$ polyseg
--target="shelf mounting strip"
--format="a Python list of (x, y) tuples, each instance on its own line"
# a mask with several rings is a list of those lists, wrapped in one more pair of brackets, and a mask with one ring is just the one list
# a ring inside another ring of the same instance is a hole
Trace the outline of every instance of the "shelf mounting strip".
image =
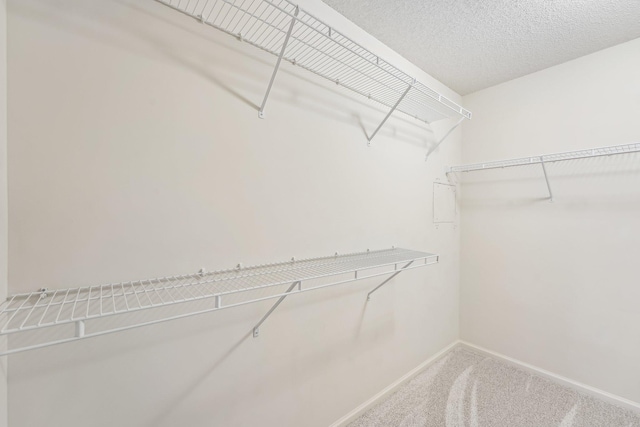
[(393, 112), (397, 110), (426, 123), (446, 118), (471, 119), (472, 113), (405, 73), (287, 0), (154, 0), (175, 10), (277, 56), (277, 60), (259, 111), (259, 118), (265, 118), (265, 107), (282, 61), (287, 61), (390, 108), (387, 115), (368, 139), (369, 144)]
[(546, 168), (546, 164), (550, 163), (617, 155), (636, 153), (640, 152), (640, 142), (580, 150), (520, 158), (510, 159), (481, 163), (470, 164), (451, 167), (447, 170), (447, 174), (458, 173), (465, 173), (486, 170), (513, 167), (540, 164), (543, 172), (549, 194), (550, 201), (553, 201), (553, 194)]
[(12, 295), (0, 305), (0, 335), (10, 335), (9, 348), (0, 352), (0, 356), (125, 330), (238, 306), (278, 298), (276, 302), (253, 329), (254, 338), (259, 335), (259, 328), (287, 296), (385, 275), (392, 275), (367, 295), (367, 299), (383, 285), (403, 271), (435, 264), (439, 259), (438, 255), (399, 248), (389, 249), (298, 260), (247, 267), (239, 266), (233, 269), (176, 276), (111, 284), (52, 290), (41, 289), (35, 292)]

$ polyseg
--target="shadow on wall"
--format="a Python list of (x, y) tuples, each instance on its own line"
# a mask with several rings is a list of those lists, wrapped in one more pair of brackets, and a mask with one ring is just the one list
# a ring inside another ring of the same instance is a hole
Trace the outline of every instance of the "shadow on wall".
[[(225, 91), (240, 101), (253, 112), (258, 112), (276, 57), (252, 47), (246, 49), (230, 36), (209, 27), (200, 26), (193, 20), (183, 16), (152, 0), (144, 3), (124, 0), (115, 0), (103, 2), (79, 2), (75, 0), (63, 0), (53, 3), (43, 0), (26, 0), (10, 4), (11, 12), (46, 25), (55, 25), (64, 30), (155, 60), (168, 60), (174, 65), (189, 69), (193, 74)], [(335, 85), (318, 79), (309, 79), (304, 76), (307, 72), (284, 62), (269, 99), (292, 104), (303, 110), (340, 122), (357, 126), (363, 130), (363, 143), (382, 120), (388, 111), (387, 107), (374, 107), (371, 102), (367, 104), (344, 88), (336, 90)], [(435, 136), (431, 128), (420, 121), (397, 114), (392, 117), (396, 125), (387, 122), (379, 134), (429, 150), (435, 143)], [(209, 47), (216, 44), (219, 53), (223, 49), (250, 59), (259, 67), (238, 67), (226, 60), (223, 54), (213, 52)], [(285, 81), (293, 77), (298, 81), (321, 89), (328, 94), (321, 97), (306, 90), (303, 95)], [(336, 96), (374, 111), (365, 115), (348, 111), (343, 102), (335, 102)], [(167, 29), (176, 30), (189, 34), (193, 41), (187, 44), (171, 35)], [(175, 19), (169, 19), (162, 14), (163, 9)], [(130, 43), (131, 35), (140, 43)], [(420, 129), (414, 132), (406, 127), (414, 127)]]
[[(303, 383), (312, 382), (314, 375), (308, 366), (326, 366), (336, 359), (337, 354), (352, 355), (344, 357), (357, 357), (358, 349), (357, 344), (364, 340), (378, 340), (393, 334), (394, 327), (393, 310), (384, 304), (380, 305), (385, 314), (383, 323), (376, 322), (369, 328), (362, 328), (367, 312), (367, 303), (363, 297), (362, 308), (353, 315), (358, 317), (357, 326), (351, 333), (339, 334), (331, 334), (332, 340), (326, 340), (319, 337), (317, 346), (310, 348), (284, 350), (284, 354), (291, 350), (296, 352), (295, 365), (288, 365), (291, 357), (285, 357), (280, 361), (273, 361), (263, 374), (263, 378), (257, 383), (264, 385), (261, 390), (253, 389), (252, 392), (258, 394), (262, 393), (279, 394), (290, 386), (284, 381), (278, 381), (294, 372), (297, 379)], [(207, 383), (216, 381), (216, 373), (236, 352), (245, 351), (257, 351), (257, 346), (268, 345), (252, 339), (252, 331), (249, 331), (230, 347), (190, 384), (175, 394), (169, 405), (158, 413), (147, 425), (151, 427), (170, 424), (176, 413), (180, 412), (183, 403), (199, 389)], [(362, 289), (351, 289), (346, 292), (357, 299), (365, 294)], [(329, 297), (321, 304), (329, 306), (333, 305), (331, 301), (334, 297)], [(274, 334), (288, 333), (286, 331), (273, 329), (273, 324), (270, 331)], [(308, 310), (304, 305), (296, 307), (292, 310)], [(292, 344), (296, 342), (295, 335), (300, 332), (291, 332), (292, 338)], [(262, 337), (262, 340), (269, 340), (269, 337)], [(305, 328), (295, 328), (300, 330)]]

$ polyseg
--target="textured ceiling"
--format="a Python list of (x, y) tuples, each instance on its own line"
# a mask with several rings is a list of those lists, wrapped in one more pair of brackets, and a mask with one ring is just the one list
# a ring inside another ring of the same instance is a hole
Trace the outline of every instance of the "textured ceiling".
[(463, 95), (567, 61), (626, 41), (640, 37), (640, 0), (323, 0), (330, 6), (421, 68), (454, 90)]

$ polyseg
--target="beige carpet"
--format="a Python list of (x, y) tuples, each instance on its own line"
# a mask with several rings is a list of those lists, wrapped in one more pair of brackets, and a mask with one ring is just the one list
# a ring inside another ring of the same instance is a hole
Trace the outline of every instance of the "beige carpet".
[(452, 350), (441, 359), (403, 386), (395, 393), (351, 423), (349, 427), (553, 427), (640, 427), (640, 415), (582, 394), (498, 360), (458, 347)]

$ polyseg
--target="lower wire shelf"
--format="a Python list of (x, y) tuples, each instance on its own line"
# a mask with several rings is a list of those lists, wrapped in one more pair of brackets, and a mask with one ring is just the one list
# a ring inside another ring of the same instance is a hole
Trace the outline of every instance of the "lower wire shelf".
[(0, 305), (0, 336), (10, 335), (7, 350), (0, 350), (0, 356), (125, 330), (271, 299), (279, 298), (253, 330), (254, 338), (259, 335), (259, 327), (287, 296), (383, 275), (392, 275), (368, 293), (368, 297), (402, 271), (431, 265), (439, 262), (439, 255), (398, 248), (298, 260), (247, 267), (238, 266), (232, 269), (120, 283), (52, 290), (43, 289), (36, 292), (12, 295)]

